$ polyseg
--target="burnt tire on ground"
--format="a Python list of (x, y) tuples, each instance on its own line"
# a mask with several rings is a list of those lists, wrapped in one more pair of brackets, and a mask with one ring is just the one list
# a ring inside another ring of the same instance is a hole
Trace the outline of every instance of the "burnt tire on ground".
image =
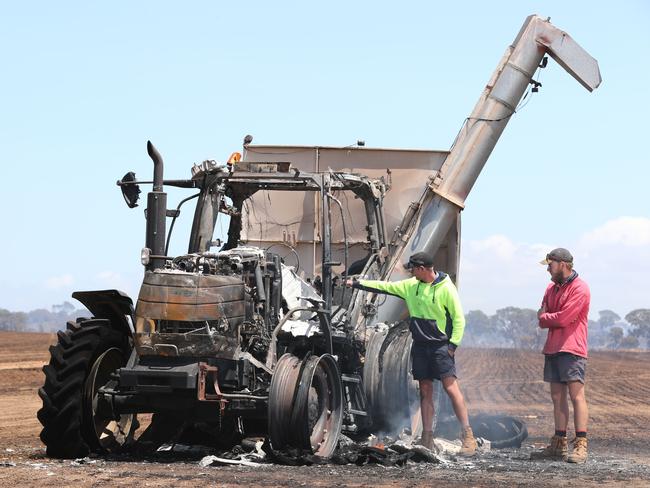
[(498, 449), (511, 447), (520, 448), (522, 443), (528, 436), (528, 431), (525, 422), (514, 417), (502, 415), (479, 414), (470, 418), (470, 423), (475, 436), (481, 437), (490, 440), (492, 448)]
[[(504, 415), (494, 415), (482, 413), (469, 417), (470, 425), (475, 436), (489, 440), (493, 449), (499, 449), (512, 447), (517, 448), (521, 447), (522, 442), (528, 437), (528, 430), (525, 422), (515, 417)], [(461, 433), (460, 425), (454, 415), (448, 415), (438, 421), (434, 434), (437, 437), (441, 437), (452, 440), (460, 437)]]
[[(114, 450), (129, 439), (137, 423), (134, 416), (122, 416), (117, 423), (110, 419), (95, 418), (92, 404), (93, 394), (101, 384), (95, 384), (107, 378), (111, 372), (105, 369), (126, 364), (131, 350), (129, 338), (123, 333), (112, 328), (110, 322), (104, 319), (80, 319), (76, 322), (68, 322), (66, 330), (57, 332), (58, 343), (50, 348), (50, 362), (43, 367), (46, 383), (37, 391), (44, 404), (37, 415), (43, 427), (39, 438), (46, 446), (47, 456), (59, 458), (74, 458), (86, 456), (91, 451), (98, 452)], [(107, 439), (109, 428), (117, 428), (120, 434)]]

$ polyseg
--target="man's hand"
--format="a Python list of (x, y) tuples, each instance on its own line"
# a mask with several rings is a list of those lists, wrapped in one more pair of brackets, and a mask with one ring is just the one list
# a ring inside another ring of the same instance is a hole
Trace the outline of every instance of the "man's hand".
[(455, 348), (451, 347), (448, 347), (448, 352), (449, 356), (453, 358), (455, 354)]
[(538, 319), (540, 319), (542, 314), (546, 313), (546, 307), (545, 303), (543, 303), (541, 308), (539, 309), (537, 313)]
[(348, 288), (353, 286), (353, 283), (354, 281), (355, 280), (347, 278), (345, 282), (345, 286), (348, 287)]

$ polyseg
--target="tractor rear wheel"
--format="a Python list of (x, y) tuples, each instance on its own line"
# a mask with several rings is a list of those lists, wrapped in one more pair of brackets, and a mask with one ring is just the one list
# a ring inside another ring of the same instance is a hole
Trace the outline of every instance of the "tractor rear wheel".
[(50, 363), (44, 366), (45, 382), (38, 392), (44, 404), (37, 415), (43, 427), (40, 437), (46, 448), (47, 456), (59, 458), (73, 458), (84, 457), (90, 452), (114, 452), (131, 440), (137, 425), (135, 415), (121, 415), (114, 419), (98, 414), (96, 410), (97, 390), (111, 380), (111, 375), (128, 360), (132, 347), (128, 336), (112, 327), (109, 321), (104, 319), (80, 319), (67, 324), (67, 330), (57, 332), (58, 343), (50, 348)]
[[(420, 435), (422, 428), (418, 382), (413, 379), (411, 372), (411, 353), (412, 339), (406, 320), (389, 328), (381, 327), (370, 329), (371, 333), (366, 350), (364, 368), (364, 386), (373, 421), (372, 432), (386, 432), (392, 435), (399, 435), (404, 428), (409, 428), (413, 436)], [(434, 430), (439, 414), (447, 411), (442, 403), (447, 396), (443, 394), (441, 382), (436, 380), (434, 384), (434, 411), (433, 424)]]

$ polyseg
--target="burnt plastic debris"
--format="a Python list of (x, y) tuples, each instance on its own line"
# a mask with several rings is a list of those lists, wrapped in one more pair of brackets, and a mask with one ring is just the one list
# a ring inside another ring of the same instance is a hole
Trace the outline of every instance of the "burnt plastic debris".
[(359, 466), (370, 464), (380, 464), (386, 466), (405, 466), (408, 461), (415, 462), (431, 462), (429, 458), (416, 451), (401, 453), (388, 449), (358, 444), (351, 444), (339, 448), (329, 460), (297, 449), (286, 449), (279, 451), (272, 449), (267, 441), (262, 447), (267, 456), (268, 461), (278, 464), (293, 466), (308, 466), (322, 464), (333, 464), (340, 465), (355, 464)]
[[(291, 466), (306, 466), (330, 464), (337, 465), (356, 465), (361, 466), (371, 464), (402, 467), (409, 463), (422, 463), (445, 464), (456, 459), (456, 452), (444, 448), (445, 439), (458, 439), (459, 425), (455, 416), (446, 416), (439, 419), (436, 426), (435, 436), (438, 441), (434, 450), (429, 450), (412, 442), (416, 439), (409, 432), (405, 432), (397, 438), (371, 436), (366, 439), (351, 439), (343, 435), (339, 439), (338, 447), (330, 458), (315, 455), (307, 450), (295, 448), (273, 449), (268, 439), (256, 438), (232, 439), (233, 444), (226, 449), (216, 449), (202, 445), (188, 445), (172, 442), (155, 449), (150, 449), (148, 454), (140, 453), (146, 458), (157, 458), (192, 459), (201, 458), (204, 466), (216, 466), (230, 464), (240, 464), (248, 466), (270, 463)], [(518, 418), (502, 415), (479, 414), (470, 418), (470, 423), (477, 440), (489, 440), (489, 449), (520, 448), (528, 433), (526, 423)]]

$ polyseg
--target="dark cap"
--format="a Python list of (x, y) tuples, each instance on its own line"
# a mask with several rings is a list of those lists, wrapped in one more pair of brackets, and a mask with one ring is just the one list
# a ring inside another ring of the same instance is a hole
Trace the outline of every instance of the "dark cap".
[(423, 252), (419, 252), (414, 254), (410, 257), (408, 262), (403, 266), (408, 269), (420, 266), (429, 267), (433, 267), (434, 262), (433, 260), (433, 256), (427, 253)]
[(573, 263), (573, 257), (570, 252), (566, 249), (562, 248), (556, 248), (549, 252), (546, 256), (539, 264), (548, 265), (550, 261)]

